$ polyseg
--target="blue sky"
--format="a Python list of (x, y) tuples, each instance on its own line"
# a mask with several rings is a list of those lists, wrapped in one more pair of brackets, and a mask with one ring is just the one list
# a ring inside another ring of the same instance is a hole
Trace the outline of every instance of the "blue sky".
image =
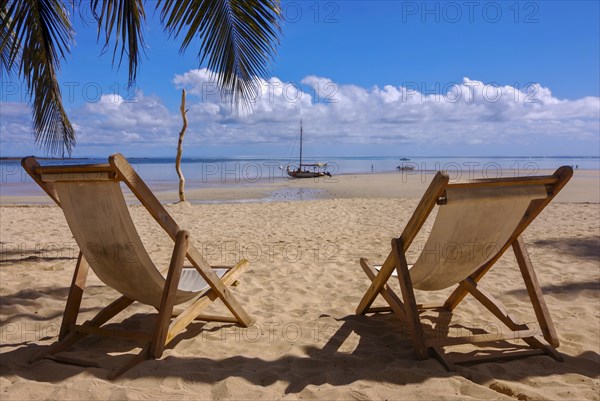
[[(593, 155), (600, 155), (600, 51), (599, 2), (529, 2), (295, 1), (284, 1), (281, 45), (251, 115), (236, 115), (211, 92), (210, 74), (200, 67), (193, 45), (181, 56), (177, 40), (167, 38), (148, 2), (147, 46), (135, 90), (126, 90), (126, 63), (119, 69), (111, 67), (111, 51), (103, 54), (88, 12), (82, 11), (83, 22), (76, 15), (77, 45), (62, 66), (61, 79), (64, 100), (79, 137), (74, 156), (101, 156), (118, 151), (131, 156), (173, 156), (181, 122), (178, 112), (181, 88), (187, 89), (190, 125), (185, 141), (187, 156), (287, 156), (295, 144), (300, 116), (305, 120), (307, 152), (316, 156), (437, 155)], [(3, 77), (0, 119), (2, 157), (45, 153), (33, 144), (29, 113), (20, 82)]]

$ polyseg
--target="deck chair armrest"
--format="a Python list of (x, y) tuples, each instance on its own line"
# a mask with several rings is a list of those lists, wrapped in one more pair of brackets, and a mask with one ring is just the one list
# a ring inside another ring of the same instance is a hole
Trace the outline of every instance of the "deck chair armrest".
[(23, 168), (31, 177), (48, 195), (59, 207), (60, 203), (58, 196), (54, 187), (54, 183), (48, 182), (48, 183), (43, 181), (41, 175), (36, 170), (41, 167), (37, 160), (34, 156), (30, 156), (22, 159), (21, 164)]

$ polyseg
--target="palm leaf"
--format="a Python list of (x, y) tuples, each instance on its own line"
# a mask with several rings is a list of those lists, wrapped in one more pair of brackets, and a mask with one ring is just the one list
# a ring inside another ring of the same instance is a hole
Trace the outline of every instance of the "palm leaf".
[(2, 70), (6, 72), (7, 75), (11, 75), (17, 71), (16, 65), (14, 61), (18, 58), (20, 58), (20, 48), (15, 45), (15, 39), (14, 32), (9, 31), (9, 27), (12, 22), (12, 18), (7, 14), (7, 10), (4, 5), (0, 9), (0, 62), (2, 65)]
[(8, 2), (4, 0), (2, 4), (2, 19), (0, 23), (0, 51), (3, 68), (7, 71), (18, 69), (27, 86), (32, 108), (35, 142), (42, 145), (50, 152), (56, 153), (65, 148), (69, 154), (76, 141), (74, 131), (64, 109), (57, 77), (61, 59), (69, 52), (69, 48), (73, 40), (73, 29), (63, 4), (57, 0), (24, 0)]
[[(278, 0), (158, 0), (156, 9), (161, 9), (161, 19), (167, 32), (176, 37), (185, 33), (180, 49), (183, 53), (197, 36), (201, 40), (198, 54), (201, 64), (206, 60), (207, 66), (216, 76), (218, 84), (224, 92), (232, 95), (231, 100), (238, 104), (239, 99), (250, 100), (255, 93), (259, 77), (267, 75), (267, 63), (272, 60), (278, 42), (280, 10)], [(18, 71), (27, 86), (33, 113), (34, 139), (53, 154), (65, 148), (70, 154), (75, 142), (75, 134), (63, 106), (57, 75), (61, 61), (68, 52), (73, 41), (74, 32), (63, 4), (60, 0), (0, 0), (0, 60), (3, 70), (10, 74)], [(90, 0), (90, 6), (98, 22), (98, 35), (105, 34), (105, 49), (109, 46), (114, 34), (113, 63), (119, 51), (119, 66), (126, 54), (129, 62), (129, 82), (133, 82), (136, 78), (140, 55), (144, 49), (143, 28), (145, 13), (142, 0)]]
[(217, 82), (224, 93), (231, 95), (231, 101), (237, 105), (243, 99), (245, 106), (255, 96), (259, 77), (266, 77), (268, 72), (266, 66), (272, 60), (276, 50), (280, 28), (278, 23), (280, 15), (279, 2), (274, 0), (158, 0), (157, 9), (161, 8), (161, 19), (167, 32), (172, 36), (177, 37), (184, 34), (180, 50), (182, 53), (189, 47), (196, 36), (201, 40), (198, 55), (201, 64), (206, 60), (208, 69), (216, 75)]
[(90, 4), (92, 11), (98, 22), (98, 39), (102, 31), (104, 31), (105, 37), (104, 49), (107, 49), (113, 37), (114, 32), (113, 63), (114, 64), (117, 53), (120, 53), (119, 58), (119, 67), (121, 64), (126, 53), (128, 57), (128, 62), (129, 84), (133, 83), (136, 78), (140, 58), (140, 54), (143, 52), (145, 45), (143, 35), (143, 26), (145, 22), (145, 12), (142, 0), (103, 0), (100, 6), (99, 0), (91, 0)]

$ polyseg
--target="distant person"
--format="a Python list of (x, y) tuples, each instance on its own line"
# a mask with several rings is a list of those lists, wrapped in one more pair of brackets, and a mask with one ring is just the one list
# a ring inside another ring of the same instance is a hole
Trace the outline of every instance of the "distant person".
[(374, 167), (372, 163), (371, 168), (372, 174), (374, 171)]
[(576, 164), (575, 169), (578, 169), (578, 165), (577, 166)]

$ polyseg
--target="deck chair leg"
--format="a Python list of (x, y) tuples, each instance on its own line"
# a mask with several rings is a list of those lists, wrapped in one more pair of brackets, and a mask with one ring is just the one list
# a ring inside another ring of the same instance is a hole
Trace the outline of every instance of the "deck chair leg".
[(218, 297), (228, 309), (235, 317), (240, 325), (244, 327), (248, 327), (252, 324), (253, 320), (233, 295), (228, 287), (226, 287), (204, 259), (202, 255), (192, 243), (188, 244), (187, 258), (193, 265)]
[[(472, 279), (468, 278), (461, 283), (469, 293), (509, 328), (513, 331), (529, 331), (533, 334), (536, 328), (531, 327), (526, 324), (518, 323), (505, 309), (502, 304), (491, 295), (481, 288)], [(535, 335), (520, 338), (531, 347), (542, 351), (558, 361), (562, 361), (562, 357), (556, 350), (553, 345), (548, 343), (542, 338)]]
[(544, 338), (554, 347), (559, 347), (559, 342), (558, 337), (542, 293), (537, 276), (534, 270), (523, 240), (520, 235), (512, 244), (514, 252), (526, 286), (530, 299)]
[(524, 341), (533, 348), (541, 350), (546, 354), (558, 361), (563, 362), (564, 360), (560, 353), (556, 349), (555, 347), (550, 344), (546, 342), (544, 338), (537, 336), (532, 336), (534, 337), (523, 338)]
[[(406, 320), (405, 312), (403, 303), (400, 299), (391, 289), (386, 283), (380, 292), (383, 298), (388, 302), (390, 309), (394, 312), (399, 316), (402, 321)], [(371, 265), (367, 259), (361, 258), (359, 263), (371, 281), (375, 280), (378, 274), (377, 270)], [(374, 312), (378, 309), (370, 307), (364, 311), (364, 314)]]
[(96, 327), (100, 327), (102, 325), (107, 322), (134, 302), (133, 300), (125, 296), (121, 296), (103, 309), (88, 323)]
[(183, 267), (187, 251), (189, 239), (189, 232), (182, 230), (177, 233), (175, 244), (162, 296), (158, 317), (150, 350), (150, 356), (154, 358), (160, 358), (166, 345), (165, 342), (174, 307), (175, 298)]
[(396, 263), (401, 290), (404, 303), (406, 320), (416, 354), (418, 359), (428, 359), (428, 352), (425, 343), (425, 335), (421, 323), (409, 271), (408, 264), (405, 257), (402, 239), (394, 239), (392, 242), (392, 250), (394, 257)]
[(149, 354), (149, 350), (152, 345), (148, 344), (136, 355), (132, 357), (129, 361), (122, 366), (113, 370), (108, 377), (109, 380), (113, 380), (115, 379), (133, 367), (147, 359)]
[[(200, 312), (219, 297), (211, 287), (203, 293), (190, 305), (184, 310), (176, 314), (177, 315), (171, 322), (168, 329), (165, 344), (169, 343), (179, 334), (184, 331), (189, 324), (196, 319), (206, 317), (208, 321), (215, 321), (212, 316), (201, 315)], [(221, 281), (225, 286), (230, 286), (235, 282), (248, 266), (247, 260), (242, 260), (222, 276)], [(229, 319), (220, 317), (217, 321), (225, 321), (240, 324), (238, 318)]]
[(68, 296), (59, 333), (59, 340), (63, 340), (68, 333), (71, 326), (76, 323), (81, 303), (83, 293), (87, 277), (89, 266), (81, 251), (80, 251)]
[(383, 264), (376, 277), (372, 280), (371, 284), (361, 300), (356, 310), (356, 315), (362, 315), (366, 313), (376, 298), (384, 287), (391, 276), (395, 268), (393, 254), (390, 253)]
[[(88, 333), (77, 332), (73, 330), (70, 330), (71, 325), (69, 329), (64, 337), (46, 349), (33, 356), (29, 361), (29, 363), (33, 363), (44, 358), (45, 356), (55, 354), (69, 348), (85, 337)], [(99, 327), (133, 303), (133, 301), (127, 297), (121, 296), (103, 309), (91, 320), (85, 322), (83, 326)]]
[(503, 305), (490, 294), (478, 286), (476, 282), (469, 277), (462, 282), (462, 284), (470, 294), (512, 331), (526, 330), (530, 329), (527, 325), (518, 323), (506, 310)]

